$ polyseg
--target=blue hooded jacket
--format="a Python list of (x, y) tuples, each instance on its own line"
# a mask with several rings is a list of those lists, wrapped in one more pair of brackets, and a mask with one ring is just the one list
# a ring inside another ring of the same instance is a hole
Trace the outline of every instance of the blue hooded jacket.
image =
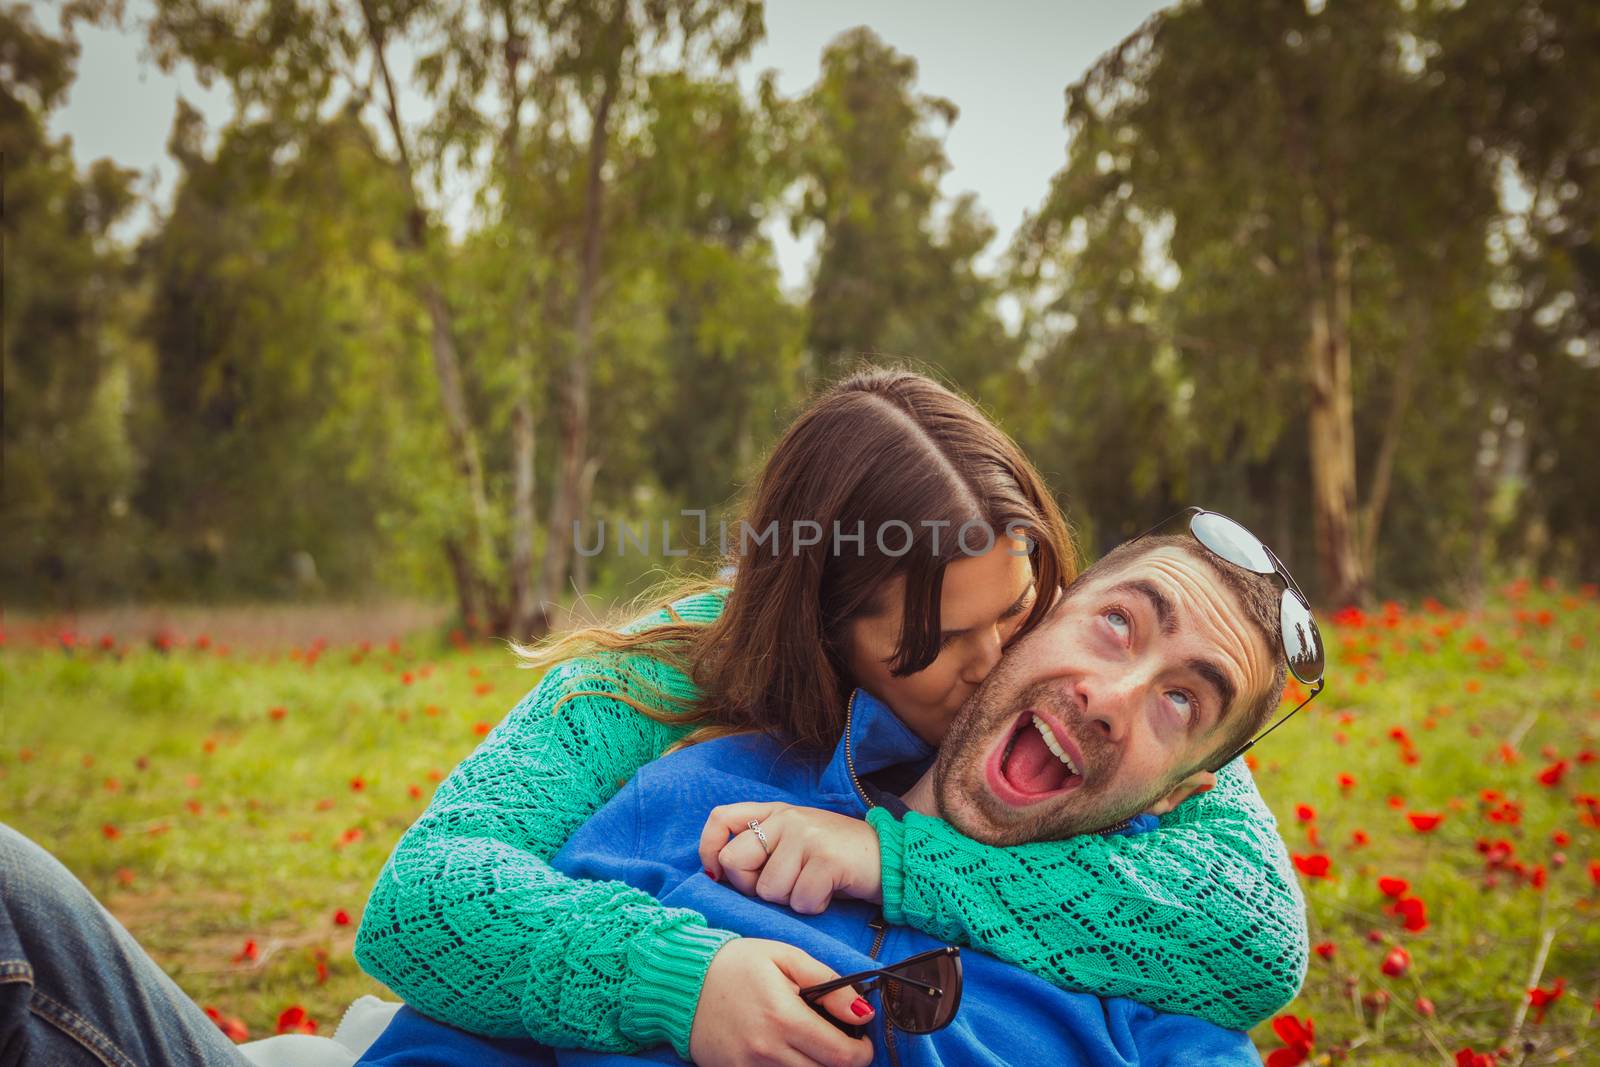
[[(852, 700), (844, 737), (831, 755), (791, 747), (762, 734), (738, 735), (695, 745), (652, 762), (576, 831), (551, 864), (571, 877), (621, 881), (653, 895), (665, 905), (699, 911), (711, 926), (795, 945), (844, 976), (940, 947), (941, 943), (913, 928), (882, 927), (877, 906), (838, 897), (824, 914), (808, 917), (742, 894), (707, 877), (698, 858), (698, 837), (713, 806), (742, 801), (781, 801), (861, 817), (872, 804), (903, 812), (903, 805), (871, 784), (874, 775), (897, 771), (911, 782), (930, 764), (934, 752), (879, 701), (859, 689)], [(1127, 1064), (1259, 1065), (1260, 1060), (1247, 1036), (1197, 1018), (1165, 1013), (1131, 1000), (1069, 992), (1013, 965), (968, 948), (962, 952), (963, 992), (958, 1014), (948, 1026), (932, 1035), (889, 1034), (881, 1010), (869, 1025), (878, 1064), (887, 1067), (1114, 1067)], [(677, 1054), (665, 1045), (633, 1055), (550, 1048), (529, 1040), (484, 1038), (448, 1027), (406, 1007), (359, 1062), (390, 1067), (425, 1063), (445, 1067), (500, 1063), (522, 1067), (593, 1067), (650, 1062), (681, 1064)], [(1155, 818), (1141, 815), (1118, 833), (1144, 832), (1155, 827)]]

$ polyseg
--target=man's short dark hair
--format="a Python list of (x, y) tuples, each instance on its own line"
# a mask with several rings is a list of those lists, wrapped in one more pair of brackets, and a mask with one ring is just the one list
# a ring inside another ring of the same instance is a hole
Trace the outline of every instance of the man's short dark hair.
[[(1280, 630), (1281, 590), (1270, 578), (1242, 568), (1212, 553), (1191, 535), (1159, 535), (1120, 544), (1080, 574), (1073, 586), (1122, 569), (1160, 548), (1176, 548), (1208, 567), (1243, 609), (1250, 627), (1262, 640), (1269, 655), (1281, 659), (1282, 638)], [(1286, 684), (1286, 671), (1281, 663), (1266, 691), (1251, 706), (1229, 709), (1222, 724), (1222, 737), (1203, 765), (1208, 768), (1217, 760), (1241, 747), (1264, 725), (1281, 702)], [(1176, 776), (1181, 779), (1196, 768)]]

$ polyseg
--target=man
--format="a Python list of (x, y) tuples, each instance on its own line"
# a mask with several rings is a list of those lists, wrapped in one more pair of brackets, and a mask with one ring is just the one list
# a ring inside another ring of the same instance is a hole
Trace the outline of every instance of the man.
[[(1281, 593), (1271, 580), (1225, 562), (1188, 533), (1141, 540), (1113, 552), (1079, 579), (1038, 629), (1014, 648), (964, 708), (930, 769), (931, 751), (876, 700), (858, 690), (840, 744), (830, 756), (812, 756), (756, 734), (703, 743), (648, 765), (574, 835), (552, 864), (575, 877), (622, 880), (672, 906), (693, 908), (718, 927), (789, 943), (846, 975), (936, 948), (940, 943), (913, 929), (886, 926), (871, 901), (882, 878), (875, 850), (851, 841), (872, 806), (939, 814), (978, 840), (1007, 844), (1096, 832), (1138, 832), (1215, 780), (1213, 768), (1230, 759), (1278, 704), (1284, 685)], [(1245, 1035), (1127, 1001), (1066, 992), (1012, 964), (969, 950), (962, 1003), (952, 1025), (930, 1035), (908, 1035), (881, 1021), (868, 1004), (845, 997), (827, 1006), (841, 1019), (868, 1018), (874, 1062), (897, 1064), (1191, 1062), (1258, 1063)], [(630, 1061), (623, 1057), (479, 1038), (450, 1029), (407, 1010), (367, 1054), (369, 1064), (472, 1063), (492, 1058), (534, 1064), (593, 1064)], [(844, 1039), (824, 1053), (840, 1062), (861, 1062), (861, 1047)], [(677, 1063), (676, 1053), (663, 1047), (635, 1059)], [(710, 811), (710, 863), (701, 855), (699, 838)], [(894, 780), (915, 781), (897, 803)], [(748, 828), (725, 846), (728, 829)]]

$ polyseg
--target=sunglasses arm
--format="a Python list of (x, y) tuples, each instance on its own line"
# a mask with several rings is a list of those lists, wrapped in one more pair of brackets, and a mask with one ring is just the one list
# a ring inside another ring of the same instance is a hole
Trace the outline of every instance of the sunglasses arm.
[(1268, 728), (1209, 769), (1212, 774), (1216, 773), (1229, 763), (1238, 758), (1293, 716), (1318, 696), (1324, 690), (1324, 679), (1319, 678), (1308, 696), (1293, 709), (1279, 719)]

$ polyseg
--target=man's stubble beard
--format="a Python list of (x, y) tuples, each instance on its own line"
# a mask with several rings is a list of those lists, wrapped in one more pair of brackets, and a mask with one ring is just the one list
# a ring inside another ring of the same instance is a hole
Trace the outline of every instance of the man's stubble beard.
[[(990, 845), (1005, 846), (1067, 838), (1108, 829), (1149, 808), (1169, 788), (1161, 782), (1135, 795), (1109, 792), (1121, 754), (1089, 721), (1080, 702), (1049, 682), (1038, 682), (1017, 694), (1010, 692), (1004, 659), (958, 713), (941, 747), (934, 766), (934, 792), (942, 816), (965, 835)], [(989, 744), (1030, 707), (1048, 711), (1066, 729), (1096, 777), (1058, 800), (1022, 810), (1006, 805), (991, 793), (984, 779)]]

